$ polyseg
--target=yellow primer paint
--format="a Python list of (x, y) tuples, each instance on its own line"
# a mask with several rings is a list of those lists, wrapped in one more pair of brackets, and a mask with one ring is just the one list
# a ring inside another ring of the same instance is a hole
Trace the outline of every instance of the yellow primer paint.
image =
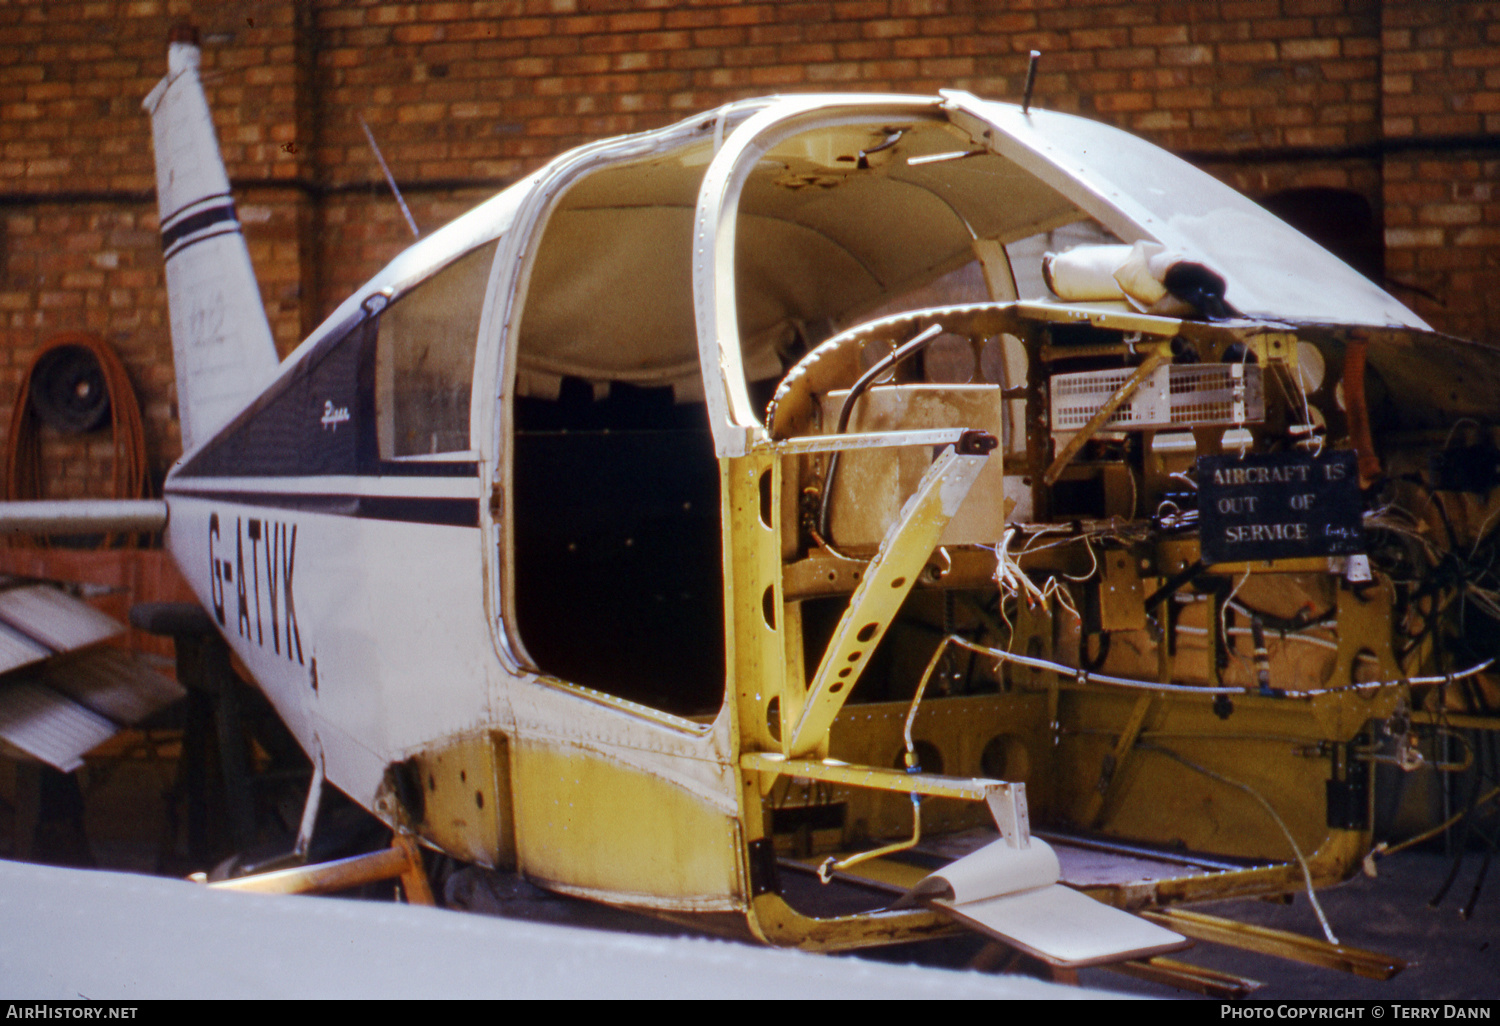
[(510, 804), (510, 771), (507, 739), (499, 733), (486, 733), (458, 738), (448, 745), (418, 754), (409, 762), (414, 783), (421, 788), (423, 815), (419, 833), (455, 857), (494, 868), (507, 868), (515, 865), (514, 826)]
[(734, 818), (668, 780), (625, 765), (595, 750), (525, 739), (514, 747), (517, 777), (528, 782), (515, 796), (520, 868), (528, 877), (573, 893), (611, 895), (611, 900), (660, 909), (727, 912), (740, 906), (740, 862)]

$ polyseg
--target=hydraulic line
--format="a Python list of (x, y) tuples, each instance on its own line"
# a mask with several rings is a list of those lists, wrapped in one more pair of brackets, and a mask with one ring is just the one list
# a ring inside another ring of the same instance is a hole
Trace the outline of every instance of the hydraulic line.
[[(818, 867), (818, 877), (823, 884), (831, 882), (833, 873), (845, 870), (862, 862), (914, 848), (921, 841), (921, 795), (913, 791), (911, 798), (913, 809), (913, 833), (909, 839), (868, 851), (858, 853), (840, 860), (830, 857)], [(916, 689), (905, 720), (903, 733), (905, 770), (909, 774), (919, 774), (923, 769), (918, 762), (912, 731), (917, 712), (930, 680), (947, 650), (947, 643), (954, 635), (948, 635), (940, 642), (930, 659)]]
[[(874, 381), (879, 376), (923, 349), (943, 332), (941, 324), (933, 324), (877, 362), (856, 381), (842, 404), (837, 422), (836, 434), (844, 434), (856, 402)], [(828, 527), (830, 500), (833, 488), (833, 483), (838, 464), (839, 453), (835, 451), (830, 455), (824, 481), (818, 518), (817, 533), (824, 539), (831, 539)]]
[[(1210, 687), (1137, 680), (1092, 672), (1082, 667), (1075, 668), (1048, 660), (1016, 654), (975, 643), (956, 635), (949, 635), (944, 642), (962, 646), (979, 654), (1060, 675), (1065, 678), (1072, 678), (1079, 684), (1097, 684), (1117, 687), (1173, 693), (1208, 694), (1244, 694), (1244, 687)], [(1496, 661), (1492, 657), (1461, 671), (1447, 674), (1373, 682), (1361, 682), (1325, 688), (1283, 691), (1286, 697), (1306, 697), (1339, 691), (1376, 689), (1404, 684), (1419, 685), (1448, 683), (1475, 675), (1490, 667)]]

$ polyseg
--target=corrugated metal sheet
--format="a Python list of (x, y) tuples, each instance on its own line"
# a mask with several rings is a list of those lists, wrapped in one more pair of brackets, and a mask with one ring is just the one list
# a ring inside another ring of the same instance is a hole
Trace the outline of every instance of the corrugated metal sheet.
[(42, 682), (66, 697), (122, 726), (132, 726), (187, 694), (180, 684), (151, 668), (139, 653), (111, 647), (101, 647), (82, 652), (59, 657), (47, 663), (41, 670)]
[(99, 642), (123, 632), (124, 627), (111, 618), (57, 588), (45, 585), (32, 585), (0, 590), (0, 624), (12, 632), (50, 649), (52, 653), (65, 652)]
[(19, 632), (0, 623), (0, 673), (44, 660), (52, 654), (49, 649)]
[(15, 747), (67, 773), (82, 765), (81, 755), (119, 732), (119, 726), (37, 681), (19, 680), (0, 686), (0, 737)]
[(0, 590), (0, 675), (0, 740), (65, 772), (81, 766), (83, 755), (125, 727), (134, 724), (186, 694), (176, 682), (153, 669), (138, 653), (97, 645), (125, 629), (116, 621), (53, 586), (34, 584)]

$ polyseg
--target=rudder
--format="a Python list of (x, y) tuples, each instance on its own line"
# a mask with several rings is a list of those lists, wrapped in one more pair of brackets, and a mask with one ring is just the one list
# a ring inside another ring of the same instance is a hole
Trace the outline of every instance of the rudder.
[(142, 103), (152, 121), (158, 199), (177, 386), (178, 405), (184, 453), (210, 437), (255, 397), (273, 378), (279, 359), (242, 232), (198, 72), (200, 53), (193, 29), (174, 30), (169, 46), (168, 73)]

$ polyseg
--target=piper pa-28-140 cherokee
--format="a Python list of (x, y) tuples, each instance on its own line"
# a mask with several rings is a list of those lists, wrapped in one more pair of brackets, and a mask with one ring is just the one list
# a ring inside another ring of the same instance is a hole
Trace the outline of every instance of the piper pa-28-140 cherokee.
[[(1185, 945), (1169, 906), (1211, 896), (1285, 893), (1345, 879), (1371, 849), (1372, 761), (1393, 743), (1412, 760), (1423, 717), (1494, 681), (1469, 638), (1500, 609), (1474, 597), (1467, 628), (1454, 610), (1478, 577), (1433, 572), (1443, 560), (1479, 565), (1491, 554), (1495, 472), (1439, 456), (1491, 450), (1500, 365), (1489, 348), (1439, 335), (1373, 283), (1226, 186), (1138, 138), (1088, 120), (945, 92), (941, 96), (793, 95), (732, 103), (686, 122), (569, 151), (400, 254), (278, 364), (197, 73), (197, 45), (173, 42), (168, 75), (145, 102), (151, 114), (184, 453), (165, 483), (166, 542), (208, 612), (326, 779), (397, 830), (464, 862), (519, 872), (542, 887), (812, 949), (844, 949), (948, 934), (964, 923), (1059, 967), (1138, 958)], [(817, 907), (843, 885), (845, 908)]]

